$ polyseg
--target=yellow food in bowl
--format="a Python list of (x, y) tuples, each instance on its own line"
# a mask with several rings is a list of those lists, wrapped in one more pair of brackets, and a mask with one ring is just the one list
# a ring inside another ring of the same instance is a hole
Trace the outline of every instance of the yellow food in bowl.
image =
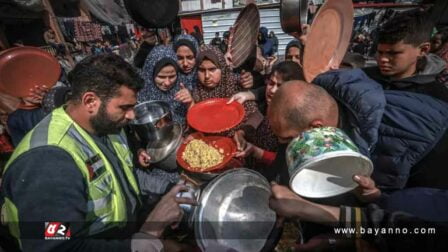
[(202, 140), (194, 139), (188, 143), (182, 155), (183, 160), (188, 163), (191, 168), (201, 171), (217, 165), (221, 163), (224, 159), (224, 155), (217, 149), (209, 145)]

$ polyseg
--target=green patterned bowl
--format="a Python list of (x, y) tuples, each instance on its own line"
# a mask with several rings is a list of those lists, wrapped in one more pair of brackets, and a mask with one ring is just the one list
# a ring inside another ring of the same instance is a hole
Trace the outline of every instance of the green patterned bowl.
[(337, 128), (327, 127), (322, 128), (315, 128), (308, 131), (304, 132), (298, 137), (292, 140), (286, 151), (286, 157), (290, 179), (290, 186), (293, 191), (302, 196), (310, 198), (323, 198), (336, 196), (347, 192), (355, 188), (357, 185), (352, 179), (353, 175), (361, 175), (370, 176), (373, 169), (373, 165), (369, 158), (359, 153), (358, 148), (343, 131)]

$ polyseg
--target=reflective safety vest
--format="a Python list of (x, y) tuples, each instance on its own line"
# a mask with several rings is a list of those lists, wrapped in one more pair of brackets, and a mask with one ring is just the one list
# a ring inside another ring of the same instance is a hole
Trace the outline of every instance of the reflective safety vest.
[[(63, 108), (60, 108), (55, 110), (41, 121), (20, 143), (5, 167), (4, 173), (8, 171), (9, 166), (22, 154), (39, 146), (53, 146), (61, 148), (70, 154), (83, 176), (87, 186), (88, 195), (86, 222), (88, 224), (85, 229), (86, 235), (92, 235), (100, 233), (112, 228), (124, 226), (127, 219), (126, 198), (111, 164), (88, 133), (73, 121)], [(125, 175), (129, 183), (139, 199), (140, 191), (132, 170), (133, 169), (132, 156), (128, 147), (126, 138), (123, 133), (118, 135), (108, 135), (120, 162)], [(2, 223), (7, 224), (12, 235), (17, 238), (20, 245), (20, 236), (18, 212), (14, 202), (10, 199), (6, 197), (2, 209)]]

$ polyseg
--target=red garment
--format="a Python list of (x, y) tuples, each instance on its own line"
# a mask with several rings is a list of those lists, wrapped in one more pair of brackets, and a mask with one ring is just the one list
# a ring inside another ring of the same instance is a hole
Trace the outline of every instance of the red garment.
[(276, 152), (264, 151), (261, 159), (260, 162), (265, 165), (268, 166), (272, 165), (276, 158), (277, 153)]
[(14, 150), (14, 148), (9, 138), (9, 137), (5, 131), (4, 133), (0, 134), (0, 153), (12, 153)]
[(137, 40), (140, 40), (142, 37), (142, 33), (140, 29), (136, 26), (135, 25), (134, 31), (134, 35)]

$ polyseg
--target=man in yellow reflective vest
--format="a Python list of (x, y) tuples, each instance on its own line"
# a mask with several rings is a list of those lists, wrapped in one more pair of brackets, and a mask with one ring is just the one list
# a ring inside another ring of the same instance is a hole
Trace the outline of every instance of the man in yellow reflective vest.
[(167, 226), (181, 219), (182, 213), (179, 203), (195, 204), (194, 200), (176, 197), (178, 192), (187, 189), (180, 185), (176, 186), (162, 198), (152, 211), (143, 218), (144, 222), (137, 222), (145, 205), (142, 201), (137, 180), (134, 175), (132, 157), (122, 129), (134, 116), (133, 108), (136, 103), (136, 94), (142, 85), (143, 81), (128, 63), (121, 58), (110, 53), (86, 58), (78, 64), (68, 77), (72, 87), (72, 94), (67, 104), (55, 110), (41, 121), (20, 143), (5, 167), (0, 198), (2, 218), (2, 224), (8, 226), (9, 232), (17, 241), (18, 246), (24, 251), (65, 251), (69, 250), (84, 251), (159, 251), (164, 248), (159, 238)]

